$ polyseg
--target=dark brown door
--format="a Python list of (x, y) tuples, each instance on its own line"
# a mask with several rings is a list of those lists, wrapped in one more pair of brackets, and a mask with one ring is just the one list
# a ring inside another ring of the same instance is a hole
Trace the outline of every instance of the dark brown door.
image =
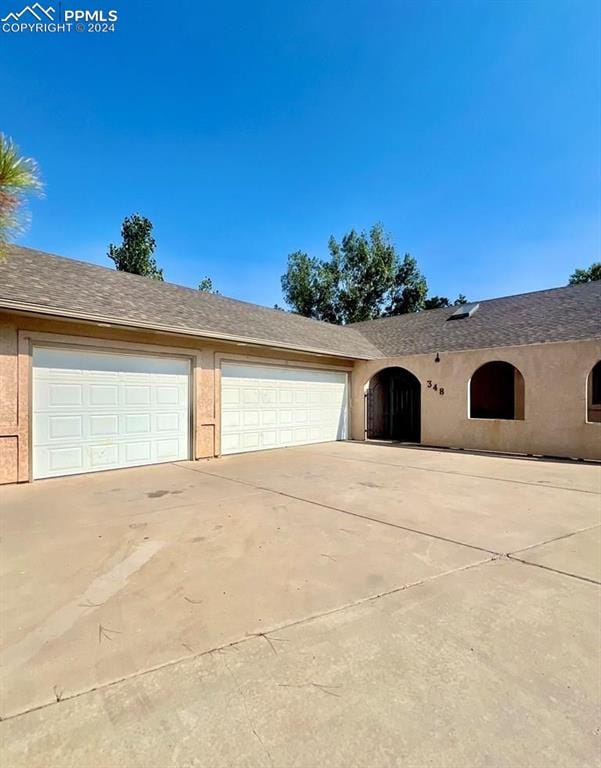
[(409, 380), (404, 377), (394, 379), (391, 391), (392, 398), (391, 415), (391, 439), (402, 441), (420, 442), (420, 391), (419, 382)]
[(367, 419), (367, 439), (385, 439), (412, 442), (420, 442), (420, 399), (420, 383), (414, 375), (404, 369), (398, 368), (391, 368), (381, 371), (372, 381), (366, 395)]

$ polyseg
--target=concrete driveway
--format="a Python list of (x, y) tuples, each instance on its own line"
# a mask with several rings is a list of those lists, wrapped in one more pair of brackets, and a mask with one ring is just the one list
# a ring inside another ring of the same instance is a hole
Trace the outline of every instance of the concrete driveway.
[(0, 489), (2, 531), (1, 698), (1, 760), (4, 765), (87, 768), (193, 766), (336, 766), (590, 766), (599, 763), (601, 523), (601, 469), (594, 465), (496, 457), (373, 444), (338, 443), (59, 479)]

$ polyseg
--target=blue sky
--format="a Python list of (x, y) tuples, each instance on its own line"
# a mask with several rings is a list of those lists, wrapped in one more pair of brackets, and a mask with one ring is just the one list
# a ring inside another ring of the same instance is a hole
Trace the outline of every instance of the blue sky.
[[(477, 299), (565, 284), (572, 270), (599, 258), (601, 49), (600, 44), (601, 5), (595, 0), (472, 1), (286, 2), (159, 3), (152, 0), (115, 0), (111, 5), (64, 0), (63, 7), (114, 7), (121, 13), (115, 34), (0, 34), (0, 127), (40, 162), (46, 186), (46, 197), (32, 204), (32, 225), (20, 243), (107, 266), (107, 243), (118, 242), (122, 217), (137, 210), (154, 222), (158, 261), (170, 281), (194, 286), (207, 273), (224, 294), (269, 305), (281, 301), (280, 280), (289, 252), (299, 249), (324, 256), (328, 237), (382, 222), (401, 252), (412, 252), (427, 277), (431, 293)], [(20, 0), (0, 0), (1, 14), (21, 8)]]

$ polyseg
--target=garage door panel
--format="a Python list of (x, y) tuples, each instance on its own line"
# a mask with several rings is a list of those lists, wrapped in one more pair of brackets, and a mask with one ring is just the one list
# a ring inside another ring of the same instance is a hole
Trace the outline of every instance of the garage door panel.
[(101, 384), (103, 385), (94, 384), (90, 384), (88, 392), (89, 396), (89, 404), (93, 406), (99, 406), (114, 407), (119, 404), (119, 389), (117, 385)]
[(276, 430), (265, 430), (261, 433), (262, 441), (262, 448), (272, 448), (278, 446), (278, 434)]
[(156, 440), (154, 445), (155, 453), (155, 458), (160, 461), (176, 460), (184, 449), (181, 439), (173, 438), (171, 439)]
[(34, 478), (185, 459), (189, 458), (189, 364), (184, 360), (98, 353), (75, 350), (36, 348), (34, 352), (33, 381), (33, 450)]
[(83, 466), (83, 449), (80, 447), (76, 447), (55, 448), (49, 451), (48, 456), (48, 467), (50, 471), (60, 471), (73, 469), (80, 470)]
[(103, 469), (119, 464), (119, 446), (114, 444), (110, 445), (102, 444), (104, 445), (90, 445), (85, 448), (89, 453), (89, 460), (90, 466), (94, 469)]
[(238, 405), (240, 402), (240, 391), (238, 387), (233, 386), (228, 389), (224, 389), (222, 393), (222, 403), (225, 405)]
[(294, 440), (294, 435), (292, 430), (279, 430), (279, 443), (282, 445), (292, 444)]
[(158, 432), (183, 432), (185, 428), (185, 424), (182, 423), (182, 418), (187, 419), (187, 414), (182, 415), (182, 414), (175, 412), (167, 412), (155, 414), (155, 430)]
[(138, 413), (136, 414), (126, 414), (123, 419), (124, 425), (124, 432), (126, 435), (147, 434), (151, 432), (151, 413)]
[(169, 405), (177, 405), (181, 400), (183, 392), (176, 386), (159, 385), (154, 391), (155, 393), (155, 399), (157, 404), (162, 406)]
[(273, 410), (267, 410), (262, 412), (261, 417), (261, 427), (272, 427), (277, 425), (277, 411)]
[(241, 443), (240, 443), (242, 450), (257, 450), (261, 448), (260, 435), (256, 432), (246, 432), (241, 435)]
[(142, 462), (149, 463), (152, 457), (151, 446), (150, 441), (136, 442), (132, 442), (125, 443), (125, 459), (127, 463)]
[(347, 412), (347, 374), (329, 371), (224, 363), (222, 369), (222, 416), (221, 423), (222, 435), (221, 450), (223, 454), (334, 440), (346, 438)]
[(223, 454), (235, 453), (240, 450), (240, 434), (223, 434), (221, 441), (221, 449)]
[(151, 392), (149, 386), (139, 385), (132, 386), (130, 385), (125, 385), (124, 392), (126, 406), (148, 406), (151, 402)]
[(48, 439), (66, 439), (70, 440), (83, 437), (83, 420), (81, 415), (61, 416), (52, 416), (48, 418)]
[(258, 411), (252, 410), (246, 410), (242, 412), (243, 427), (249, 427), (256, 428), (259, 424), (260, 417)]
[(304, 428), (294, 429), (294, 441), (297, 443), (303, 443), (308, 442), (309, 438), (309, 434), (308, 430)]
[(226, 430), (229, 429), (239, 429), (241, 421), (241, 416), (240, 412), (236, 411), (224, 411), (222, 417), (222, 429)]
[(83, 402), (83, 385), (70, 383), (57, 383), (48, 385), (46, 400), (49, 407), (57, 406), (61, 407), (65, 406), (69, 407), (80, 406)]
[[(87, 419), (88, 423), (88, 436), (92, 437), (107, 436), (117, 436), (119, 433), (119, 418), (117, 414), (102, 414), (100, 415), (89, 415)], [(79, 417), (83, 420), (83, 417)]]
[(242, 391), (242, 402), (246, 405), (255, 405), (259, 403), (259, 391), (255, 387)]

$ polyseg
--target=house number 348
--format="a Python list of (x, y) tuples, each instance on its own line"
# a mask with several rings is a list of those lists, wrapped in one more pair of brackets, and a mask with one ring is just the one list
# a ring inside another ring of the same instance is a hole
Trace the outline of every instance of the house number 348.
[(444, 396), (445, 392), (445, 391), (444, 387), (440, 386), (440, 388), (437, 383), (433, 383), (432, 380), (427, 380), (427, 388), (438, 392), (440, 396)]

